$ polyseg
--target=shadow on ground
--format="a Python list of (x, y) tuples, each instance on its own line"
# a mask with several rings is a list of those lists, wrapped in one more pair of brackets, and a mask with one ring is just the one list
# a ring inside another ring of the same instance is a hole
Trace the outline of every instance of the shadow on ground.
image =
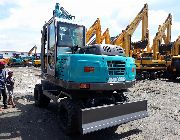
[(39, 108), (35, 107), (33, 103), (33, 97), (28, 95), (27, 96), (23, 96), (29, 101), (26, 101), (30, 103), (24, 103), (19, 101), (19, 99), (16, 99), (17, 109), (14, 109), (14, 111), (2, 113), (0, 115), (0, 139), (12, 139), (17, 138), (15, 139), (32, 140), (47, 140), (51, 139), (56, 140), (82, 140), (87, 139), (85, 140), (94, 139), (100, 139), (113, 140), (125, 138), (135, 134), (141, 133), (142, 131), (138, 129), (134, 129), (120, 134), (116, 133), (115, 132), (117, 128), (118, 127), (115, 127), (98, 131), (93, 133), (87, 134), (82, 136), (82, 135), (71, 136), (71, 137), (64, 135), (60, 128), (59, 128), (57, 116), (57, 108), (55, 104), (51, 103), (48, 105), (47, 109)]

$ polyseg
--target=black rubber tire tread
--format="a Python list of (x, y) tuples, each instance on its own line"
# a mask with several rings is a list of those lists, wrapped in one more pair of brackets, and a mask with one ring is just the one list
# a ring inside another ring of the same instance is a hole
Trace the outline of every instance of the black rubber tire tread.
[(39, 102), (38, 104), (38, 85), (36, 83), (34, 90), (34, 96), (35, 106), (38, 106)]
[(35, 106), (42, 107), (47, 107), (50, 102), (50, 99), (41, 92), (43, 92), (42, 89), (42, 85), (40, 84), (36, 84), (34, 90), (34, 94)]
[(66, 135), (70, 135), (77, 134), (79, 131), (79, 120), (80, 116), (79, 118), (80, 112), (79, 107), (72, 99), (66, 98), (67, 99), (62, 99), (58, 105), (58, 109), (59, 117), (60, 118), (62, 117), (60, 116), (64, 114), (63, 111), (65, 109), (67, 111), (68, 117), (65, 123), (67, 124), (65, 125), (64, 125), (61, 119), (60, 120), (60, 126), (62, 130)]

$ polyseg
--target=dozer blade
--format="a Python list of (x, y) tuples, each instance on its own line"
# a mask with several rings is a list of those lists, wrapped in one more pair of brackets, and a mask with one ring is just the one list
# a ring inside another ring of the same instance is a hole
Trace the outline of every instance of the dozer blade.
[(83, 109), (81, 113), (82, 113), (81, 124), (82, 128), (80, 128), (81, 133), (84, 134), (98, 130), (114, 126), (125, 123), (135, 120), (143, 118), (148, 116), (147, 109), (147, 100), (143, 100), (145, 101), (141, 101), (129, 103), (115, 105), (111, 105), (99, 107), (96, 107), (87, 109)]

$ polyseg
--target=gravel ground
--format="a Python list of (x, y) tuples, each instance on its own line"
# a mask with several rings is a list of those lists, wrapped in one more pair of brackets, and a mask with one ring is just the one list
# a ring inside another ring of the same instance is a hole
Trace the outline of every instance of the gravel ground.
[[(55, 103), (50, 103), (47, 109), (38, 108), (34, 106), (33, 95), (33, 91), (34, 85), (40, 81), (40, 70), (33, 68), (11, 68), (14, 72), (14, 76), (16, 80), (14, 95), (15, 95), (15, 101), (17, 105), (17, 108), (11, 108), (11, 106), (7, 109), (0, 112), (0, 139), (14, 139), (37, 140), (35, 139), (42, 140), (50, 139), (57, 140), (63, 140), (94, 139), (98, 139), (117, 140), (121, 139), (126, 140), (144, 140), (179, 140), (180, 138), (180, 78), (175, 81), (169, 81), (164, 79), (137, 81), (136, 85), (127, 92), (130, 100), (141, 100), (145, 99), (148, 100), (148, 109), (149, 117), (124, 124), (114, 128), (111, 128), (88, 134), (83, 136), (79, 136), (69, 137), (64, 135), (61, 131), (58, 125), (57, 113), (57, 109)], [(2, 107), (2, 100), (0, 104)]]

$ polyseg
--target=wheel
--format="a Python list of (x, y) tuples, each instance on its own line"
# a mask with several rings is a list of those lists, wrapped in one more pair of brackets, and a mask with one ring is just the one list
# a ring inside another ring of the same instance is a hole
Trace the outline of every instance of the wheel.
[(58, 110), (60, 122), (60, 126), (63, 131), (66, 135), (70, 135), (78, 132), (79, 128), (79, 113), (80, 113), (78, 105), (74, 103), (71, 99), (65, 98), (67, 99), (62, 99), (59, 104), (58, 106)]
[(171, 78), (171, 80), (176, 80), (177, 79), (177, 75), (172, 75)]
[(157, 79), (157, 72), (151, 72), (150, 75), (150, 80), (154, 80)]
[(145, 79), (149, 79), (150, 77), (149, 73), (147, 71), (144, 75)]
[(124, 102), (122, 103), (126, 102), (129, 102), (129, 98), (122, 93), (124, 92), (119, 91), (118, 93), (114, 94), (115, 101), (118, 102)]
[(136, 80), (141, 80), (142, 76), (141, 77), (141, 73), (137, 72), (136, 76)]
[(50, 102), (50, 99), (42, 93), (42, 85), (40, 84), (36, 84), (38, 85), (35, 85), (34, 91), (34, 95), (35, 105), (39, 107), (47, 107)]

